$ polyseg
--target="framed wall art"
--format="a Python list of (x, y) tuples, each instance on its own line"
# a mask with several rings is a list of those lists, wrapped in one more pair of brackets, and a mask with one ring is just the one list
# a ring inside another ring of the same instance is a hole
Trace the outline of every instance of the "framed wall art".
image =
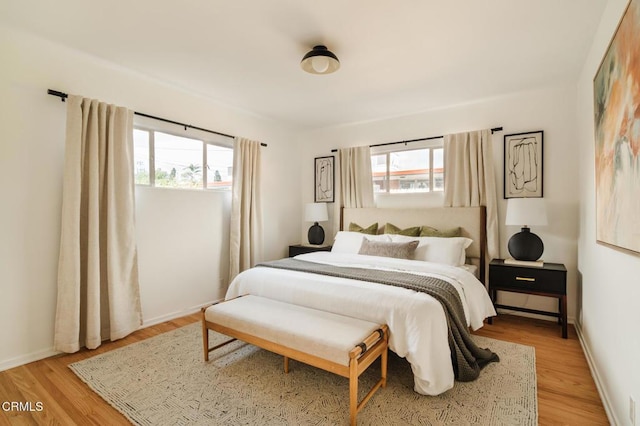
[(594, 78), (595, 180), (596, 204), (596, 241), (635, 253), (640, 255), (640, 114), (640, 49), (640, 0), (632, 0), (628, 5), (610, 43)]
[(543, 131), (533, 131), (535, 132), (518, 133), (504, 136), (504, 198), (543, 197)]
[(318, 157), (314, 159), (315, 170), (314, 185), (314, 202), (318, 203), (321, 202), (334, 202), (334, 190), (335, 170), (334, 166), (335, 160), (335, 156), (329, 156), (325, 157)]

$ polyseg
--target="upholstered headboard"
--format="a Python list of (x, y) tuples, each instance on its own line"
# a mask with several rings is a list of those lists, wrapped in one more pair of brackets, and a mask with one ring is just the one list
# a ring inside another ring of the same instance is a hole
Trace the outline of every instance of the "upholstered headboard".
[(484, 207), (442, 207), (438, 208), (410, 208), (406, 209), (384, 208), (343, 208), (341, 229), (348, 229), (349, 223), (353, 222), (365, 227), (377, 222), (379, 226), (379, 234), (387, 222), (401, 228), (406, 228), (414, 226), (428, 226), (438, 229), (444, 229), (456, 227), (462, 227), (462, 236), (470, 238), (474, 241), (466, 250), (467, 262), (478, 266), (480, 280), (484, 282), (486, 235), (486, 216)]

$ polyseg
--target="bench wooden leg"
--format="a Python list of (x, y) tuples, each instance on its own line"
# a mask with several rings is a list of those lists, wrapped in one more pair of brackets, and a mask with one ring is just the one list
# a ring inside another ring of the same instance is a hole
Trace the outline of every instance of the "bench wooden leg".
[(355, 359), (351, 359), (349, 369), (349, 379), (350, 401), (350, 426), (356, 426), (356, 418), (358, 411), (358, 374), (357, 370), (358, 368), (358, 364)]
[[(387, 370), (388, 354), (388, 350), (384, 350), (381, 355), (381, 387), (386, 388)], [(385, 339), (389, 338), (385, 335)]]
[(284, 372), (287, 373), (289, 372), (289, 357), (285, 356), (284, 357)]
[(208, 329), (206, 325), (205, 315), (204, 311), (205, 311), (203, 307), (202, 314), (202, 328), (203, 342), (204, 360), (205, 362), (209, 361), (209, 336)]

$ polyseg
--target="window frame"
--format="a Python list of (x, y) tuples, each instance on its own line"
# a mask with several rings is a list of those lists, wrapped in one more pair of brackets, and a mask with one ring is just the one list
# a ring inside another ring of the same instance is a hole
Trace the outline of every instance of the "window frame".
[[(386, 186), (385, 190), (379, 191), (374, 190), (374, 194), (396, 195), (413, 194), (439, 194), (444, 192), (444, 174), (445, 169), (444, 148), (444, 137), (420, 141), (405, 143), (403, 147), (398, 147), (399, 144), (377, 146), (371, 147), (371, 157), (376, 156), (385, 155), (386, 170), (385, 179)], [(390, 160), (393, 153), (419, 150), (426, 149), (428, 154), (428, 159), (429, 175), (428, 180), (429, 186), (427, 191), (421, 191), (391, 192), (390, 184), (391, 180)], [(434, 157), (434, 149), (443, 149), (443, 182), (442, 189), (435, 190)], [(374, 185), (374, 181), (372, 177), (372, 185)]]
[[(136, 183), (136, 185), (153, 188), (157, 188), (177, 190), (218, 191), (231, 191), (231, 185), (222, 188), (218, 187), (207, 187), (208, 179), (208, 175), (207, 162), (208, 158), (207, 147), (209, 145), (227, 148), (233, 150), (233, 139), (228, 137), (203, 131), (196, 129), (188, 129), (178, 130), (179, 126), (144, 117), (135, 116), (133, 129), (147, 132), (149, 136), (149, 184)], [(202, 177), (201, 186), (194, 188), (190, 188), (163, 186), (156, 186), (155, 181), (156, 170), (155, 169), (155, 132), (159, 132), (178, 137), (191, 139), (200, 142), (202, 146)]]

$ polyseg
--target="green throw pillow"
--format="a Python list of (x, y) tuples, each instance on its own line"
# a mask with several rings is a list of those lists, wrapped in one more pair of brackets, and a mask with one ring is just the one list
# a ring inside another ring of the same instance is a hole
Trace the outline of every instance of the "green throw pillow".
[(419, 236), (424, 237), (437, 237), (446, 238), (457, 237), (461, 237), (461, 228), (459, 227), (441, 230), (428, 226), (423, 226)]
[(386, 223), (384, 229), (384, 234), (397, 234), (407, 236), (413, 236), (415, 237), (420, 236), (421, 228), (419, 226), (402, 229), (390, 223)]
[(375, 235), (377, 234), (378, 228), (378, 223), (375, 223), (366, 228), (364, 228), (354, 223), (350, 223), (349, 226), (349, 231), (354, 232), (359, 232), (364, 234)]

